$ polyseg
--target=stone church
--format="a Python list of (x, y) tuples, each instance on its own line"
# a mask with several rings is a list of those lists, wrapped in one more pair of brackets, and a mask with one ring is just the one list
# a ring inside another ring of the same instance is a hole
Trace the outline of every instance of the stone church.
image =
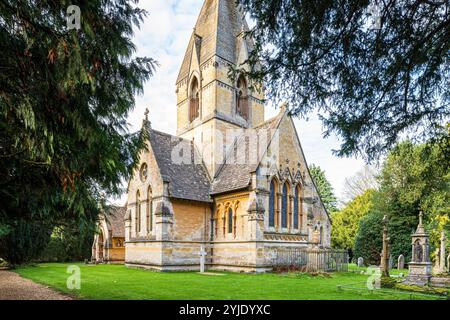
[(101, 211), (97, 225), (98, 231), (94, 238), (92, 249), (92, 262), (97, 263), (101, 263), (120, 264), (124, 263), (125, 253), (125, 240), (124, 219), (126, 212), (126, 207), (120, 207), (112, 206)]
[(322, 248), (326, 250), (330, 245), (331, 222), (312, 181), (295, 126), (286, 105), (280, 107), (280, 112), (273, 119), (265, 120), (264, 95), (260, 85), (242, 75), (233, 80), (229, 74), (230, 67), (250, 67), (244, 64), (253, 46), (251, 39), (243, 36), (248, 27), (234, 0), (205, 0), (186, 50), (176, 82), (177, 108), (177, 135), (173, 136), (153, 129), (146, 115), (142, 129), (148, 133), (147, 149), (141, 153), (139, 166), (129, 182), (125, 219), (125, 265), (130, 266), (162, 270), (199, 270), (201, 248), (206, 249), (206, 269), (257, 272), (271, 271), (277, 251), (289, 248)]

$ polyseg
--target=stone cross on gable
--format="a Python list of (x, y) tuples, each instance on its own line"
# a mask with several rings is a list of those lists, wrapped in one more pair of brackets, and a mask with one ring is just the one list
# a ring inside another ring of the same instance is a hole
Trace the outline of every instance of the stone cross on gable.
[(199, 254), (200, 256), (200, 272), (203, 273), (205, 272), (205, 257), (207, 254), (207, 252), (205, 250), (204, 245), (201, 245)]

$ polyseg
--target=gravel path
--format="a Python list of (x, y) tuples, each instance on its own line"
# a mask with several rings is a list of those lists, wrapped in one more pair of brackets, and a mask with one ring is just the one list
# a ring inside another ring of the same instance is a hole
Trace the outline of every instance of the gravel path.
[(74, 299), (70, 297), (57, 292), (44, 285), (38, 284), (28, 279), (23, 278), (13, 272), (4, 270), (0, 270), (0, 300), (70, 300)]

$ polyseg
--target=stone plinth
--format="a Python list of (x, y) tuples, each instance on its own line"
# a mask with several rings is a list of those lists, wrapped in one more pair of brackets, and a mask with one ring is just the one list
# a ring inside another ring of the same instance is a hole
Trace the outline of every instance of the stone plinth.
[(429, 283), (432, 275), (432, 263), (430, 262), (410, 262), (409, 265), (409, 274), (407, 278), (404, 283), (406, 284), (419, 285), (421, 286), (430, 284)]

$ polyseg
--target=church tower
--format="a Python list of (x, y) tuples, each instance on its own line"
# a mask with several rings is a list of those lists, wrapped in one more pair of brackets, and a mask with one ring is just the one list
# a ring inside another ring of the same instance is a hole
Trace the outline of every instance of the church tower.
[(182, 63), (176, 83), (177, 103), (177, 135), (188, 140), (193, 140), (201, 155), (211, 179), (213, 178), (223, 162), (228, 148), (242, 129), (255, 127), (264, 122), (264, 95), (262, 91), (263, 86), (253, 83), (241, 74), (232, 80), (229, 72), (231, 68), (243, 68), (248, 71), (249, 66), (244, 64), (253, 48), (253, 43), (249, 37), (245, 37), (245, 32), (249, 30), (242, 13), (236, 5), (234, 0), (205, 0), (192, 34)]

